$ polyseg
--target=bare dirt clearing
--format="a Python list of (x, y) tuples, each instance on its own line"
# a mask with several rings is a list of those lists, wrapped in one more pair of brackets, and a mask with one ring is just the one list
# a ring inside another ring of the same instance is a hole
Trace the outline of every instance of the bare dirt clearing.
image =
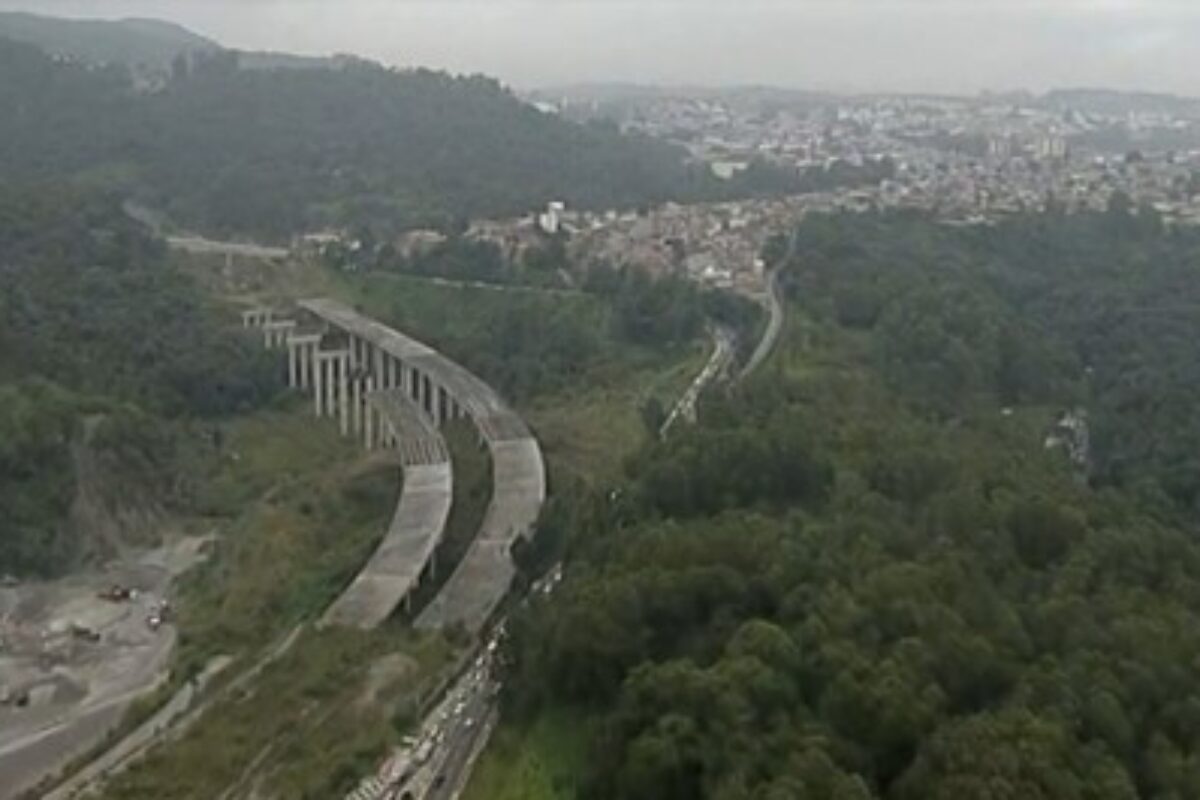
[(91, 748), (118, 723), (129, 704), (165, 679), (168, 660), (176, 639), (167, 598), (172, 580), (201, 559), (206, 538), (178, 538), (161, 547), (90, 571), (56, 581), (0, 587), (0, 800), (12, 798)]

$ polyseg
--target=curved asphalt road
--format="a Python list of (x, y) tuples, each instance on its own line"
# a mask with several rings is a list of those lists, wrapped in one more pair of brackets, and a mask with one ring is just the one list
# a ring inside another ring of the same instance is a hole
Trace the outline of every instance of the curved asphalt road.
[(754, 352), (741, 371), (738, 376), (738, 381), (743, 380), (756, 371), (773, 351), (782, 330), (784, 316), (783, 299), (778, 277), (778, 268), (771, 271), (768, 281), (769, 288), (768, 295), (768, 310), (770, 315), (766, 329)]

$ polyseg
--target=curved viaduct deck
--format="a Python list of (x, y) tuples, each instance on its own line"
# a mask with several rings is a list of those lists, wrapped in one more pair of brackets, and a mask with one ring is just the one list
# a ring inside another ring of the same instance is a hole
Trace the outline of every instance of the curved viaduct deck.
[(536, 440), (531, 436), (523, 439), (489, 440), (488, 444), (493, 461), (493, 495), (478, 534), (459, 565), (442, 590), (418, 616), (416, 626), (423, 628), (438, 628), (457, 623), (473, 631), (480, 629), (509, 589), (516, 570), (510, 555), (510, 548), (517, 538), (530, 530), (536, 521), (545, 493), (541, 452)]
[(403, 464), (404, 481), (399, 502), (387, 533), (369, 561), (323, 616), (322, 623), (370, 629), (382, 623), (418, 586), (427, 564), (432, 565), (435, 553), (444, 533), (453, 497), (452, 465), (443, 438), (425, 414), (400, 392), (380, 392), (366, 398), (383, 417), (390, 429), (386, 436), (394, 439)]
[(545, 499), (545, 471), (540, 447), (527, 426), (490, 386), (432, 348), (361, 314), (345, 304), (325, 298), (300, 302), (299, 308), (348, 339), (346, 350), (326, 352), (308, 336), (289, 339), (289, 374), (303, 386), (306, 375), (314, 385), (318, 413), (334, 413), (334, 405), (340, 408), (343, 430), (347, 430), (352, 415), (356, 427), (364, 428), (369, 445), (376, 436), (371, 402), (363, 410), (359, 398), (371, 397), (373, 389), (399, 389), (427, 412), (434, 424), (455, 416), (469, 417), (489, 449), (492, 460), (493, 493), (478, 535), (441, 591), (416, 620), (417, 627), (430, 628), (460, 624), (472, 632), (480, 629), (509, 589), (516, 570), (509, 551), (518, 537), (529, 534)]

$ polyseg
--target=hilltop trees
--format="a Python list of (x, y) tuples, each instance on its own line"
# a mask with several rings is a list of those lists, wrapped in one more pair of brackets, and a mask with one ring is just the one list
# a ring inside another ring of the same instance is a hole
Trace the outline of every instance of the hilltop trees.
[(361, 61), (305, 70), (239, 70), (236, 54), (217, 50), (199, 57), (161, 92), (135, 93), (126, 73), (55, 62), (32, 47), (0, 39), (0, 102), (13, 112), (0, 117), (0, 177), (12, 180), (81, 177), (127, 188), (187, 224), (218, 232), (285, 238), (299, 231), (330, 224), (367, 224), (383, 230), (433, 226), (451, 230), (458, 219), (522, 213), (555, 197), (579, 208), (629, 206), (711, 191), (718, 183), (706, 170), (686, 166), (680, 149), (598, 126), (577, 125), (542, 113), (520, 101), (494, 81), (481, 77), (455, 77), (427, 70), (395, 71)]
[(953, 230), (926, 220), (879, 216), (813, 218), (800, 229), (800, 254), (786, 278), (796, 301), (817, 316), (870, 333), (870, 347), (891, 384), (926, 410), (946, 416), (964, 414), (981, 403), (1083, 405), (1090, 411), (1092, 477), (1095, 482), (1166, 494), (1181, 506), (1195, 510), (1200, 499), (1200, 430), (1190, 409), (1200, 380), (1200, 297), (1194, 277), (1200, 237), (1189, 231), (1163, 232), (1159, 223), (1118, 204), (1106, 213), (1068, 217), (1021, 217), (991, 229)]

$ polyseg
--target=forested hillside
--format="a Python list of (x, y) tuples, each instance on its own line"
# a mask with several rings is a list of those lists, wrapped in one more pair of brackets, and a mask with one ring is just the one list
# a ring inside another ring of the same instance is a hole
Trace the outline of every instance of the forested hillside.
[(580, 126), (544, 114), (523, 103), (492, 80), (479, 77), (458, 78), (425, 70), (398, 72), (362, 61), (320, 70), (240, 70), (234, 53), (222, 52), (198, 58), (160, 92), (135, 93), (122, 70), (57, 63), (31, 46), (0, 41), (0, 104), (11, 111), (0, 117), (0, 179), (86, 178), (119, 184), (187, 224), (222, 233), (246, 233), (279, 237), (328, 224), (376, 224), (390, 228), (434, 224), (450, 227), (469, 216), (521, 213), (556, 198), (581, 207), (631, 206), (712, 190), (716, 182), (705, 169), (685, 166), (682, 151), (647, 139), (624, 136), (608, 125)]
[(0, 509), (0, 574), (53, 573), (69, 565), (92, 544), (68, 516), (77, 491), (81, 458), (94, 465), (106, 500), (115, 507), (142, 501), (162, 506), (175, 500), (175, 431), (180, 423), (250, 408), (274, 396), (279, 380), (256, 344), (228, 331), (189, 280), (170, 265), (161, 244), (148, 238), (122, 212), (117, 198), (63, 187), (7, 186), (0, 189)]
[(20, 12), (0, 12), (0, 37), (34, 45), (51, 54), (93, 64), (123, 64), (140, 72), (169, 71), (172, 61), (181, 54), (220, 49), (216, 43), (171, 23), (148, 19), (102, 20), (80, 20), (49, 17)]
[[(930, 800), (1190, 798), (1200, 793), (1200, 544), (1196, 537), (1194, 443), (1200, 340), (1195, 309), (1197, 240), (1120, 209), (1092, 218), (1029, 217), (992, 229), (963, 230), (905, 217), (814, 217), (801, 226), (796, 258), (785, 270), (792, 306), (783, 348), (751, 383), (703, 406), (700, 425), (649, 447), (629, 465), (625, 483), (549, 516), (541, 532), (569, 540), (566, 579), (552, 600), (536, 600), (509, 622), (507, 710), (517, 726), (564, 713), (585, 743), (577, 774), (554, 781), (556, 796), (592, 798), (808, 798)], [(1087, 464), (1043, 443), (1061, 408), (1084, 409), (1095, 430)]]
[(1188, 228), (1166, 233), (1154, 213), (1132, 214), (1120, 197), (1107, 214), (1030, 216), (996, 227), (960, 230), (905, 218), (816, 218), (802, 229), (802, 256), (788, 277), (795, 297), (814, 313), (869, 336), (877, 366), (895, 388), (926, 411), (951, 419), (988, 403), (1051, 405), (1061, 409), (1079, 407), (1090, 416), (1091, 438), (1086, 468), (1092, 483), (1169, 498), (1182, 508), (1200, 514), (1200, 419), (1195, 412), (1200, 381), (1200, 235)]

